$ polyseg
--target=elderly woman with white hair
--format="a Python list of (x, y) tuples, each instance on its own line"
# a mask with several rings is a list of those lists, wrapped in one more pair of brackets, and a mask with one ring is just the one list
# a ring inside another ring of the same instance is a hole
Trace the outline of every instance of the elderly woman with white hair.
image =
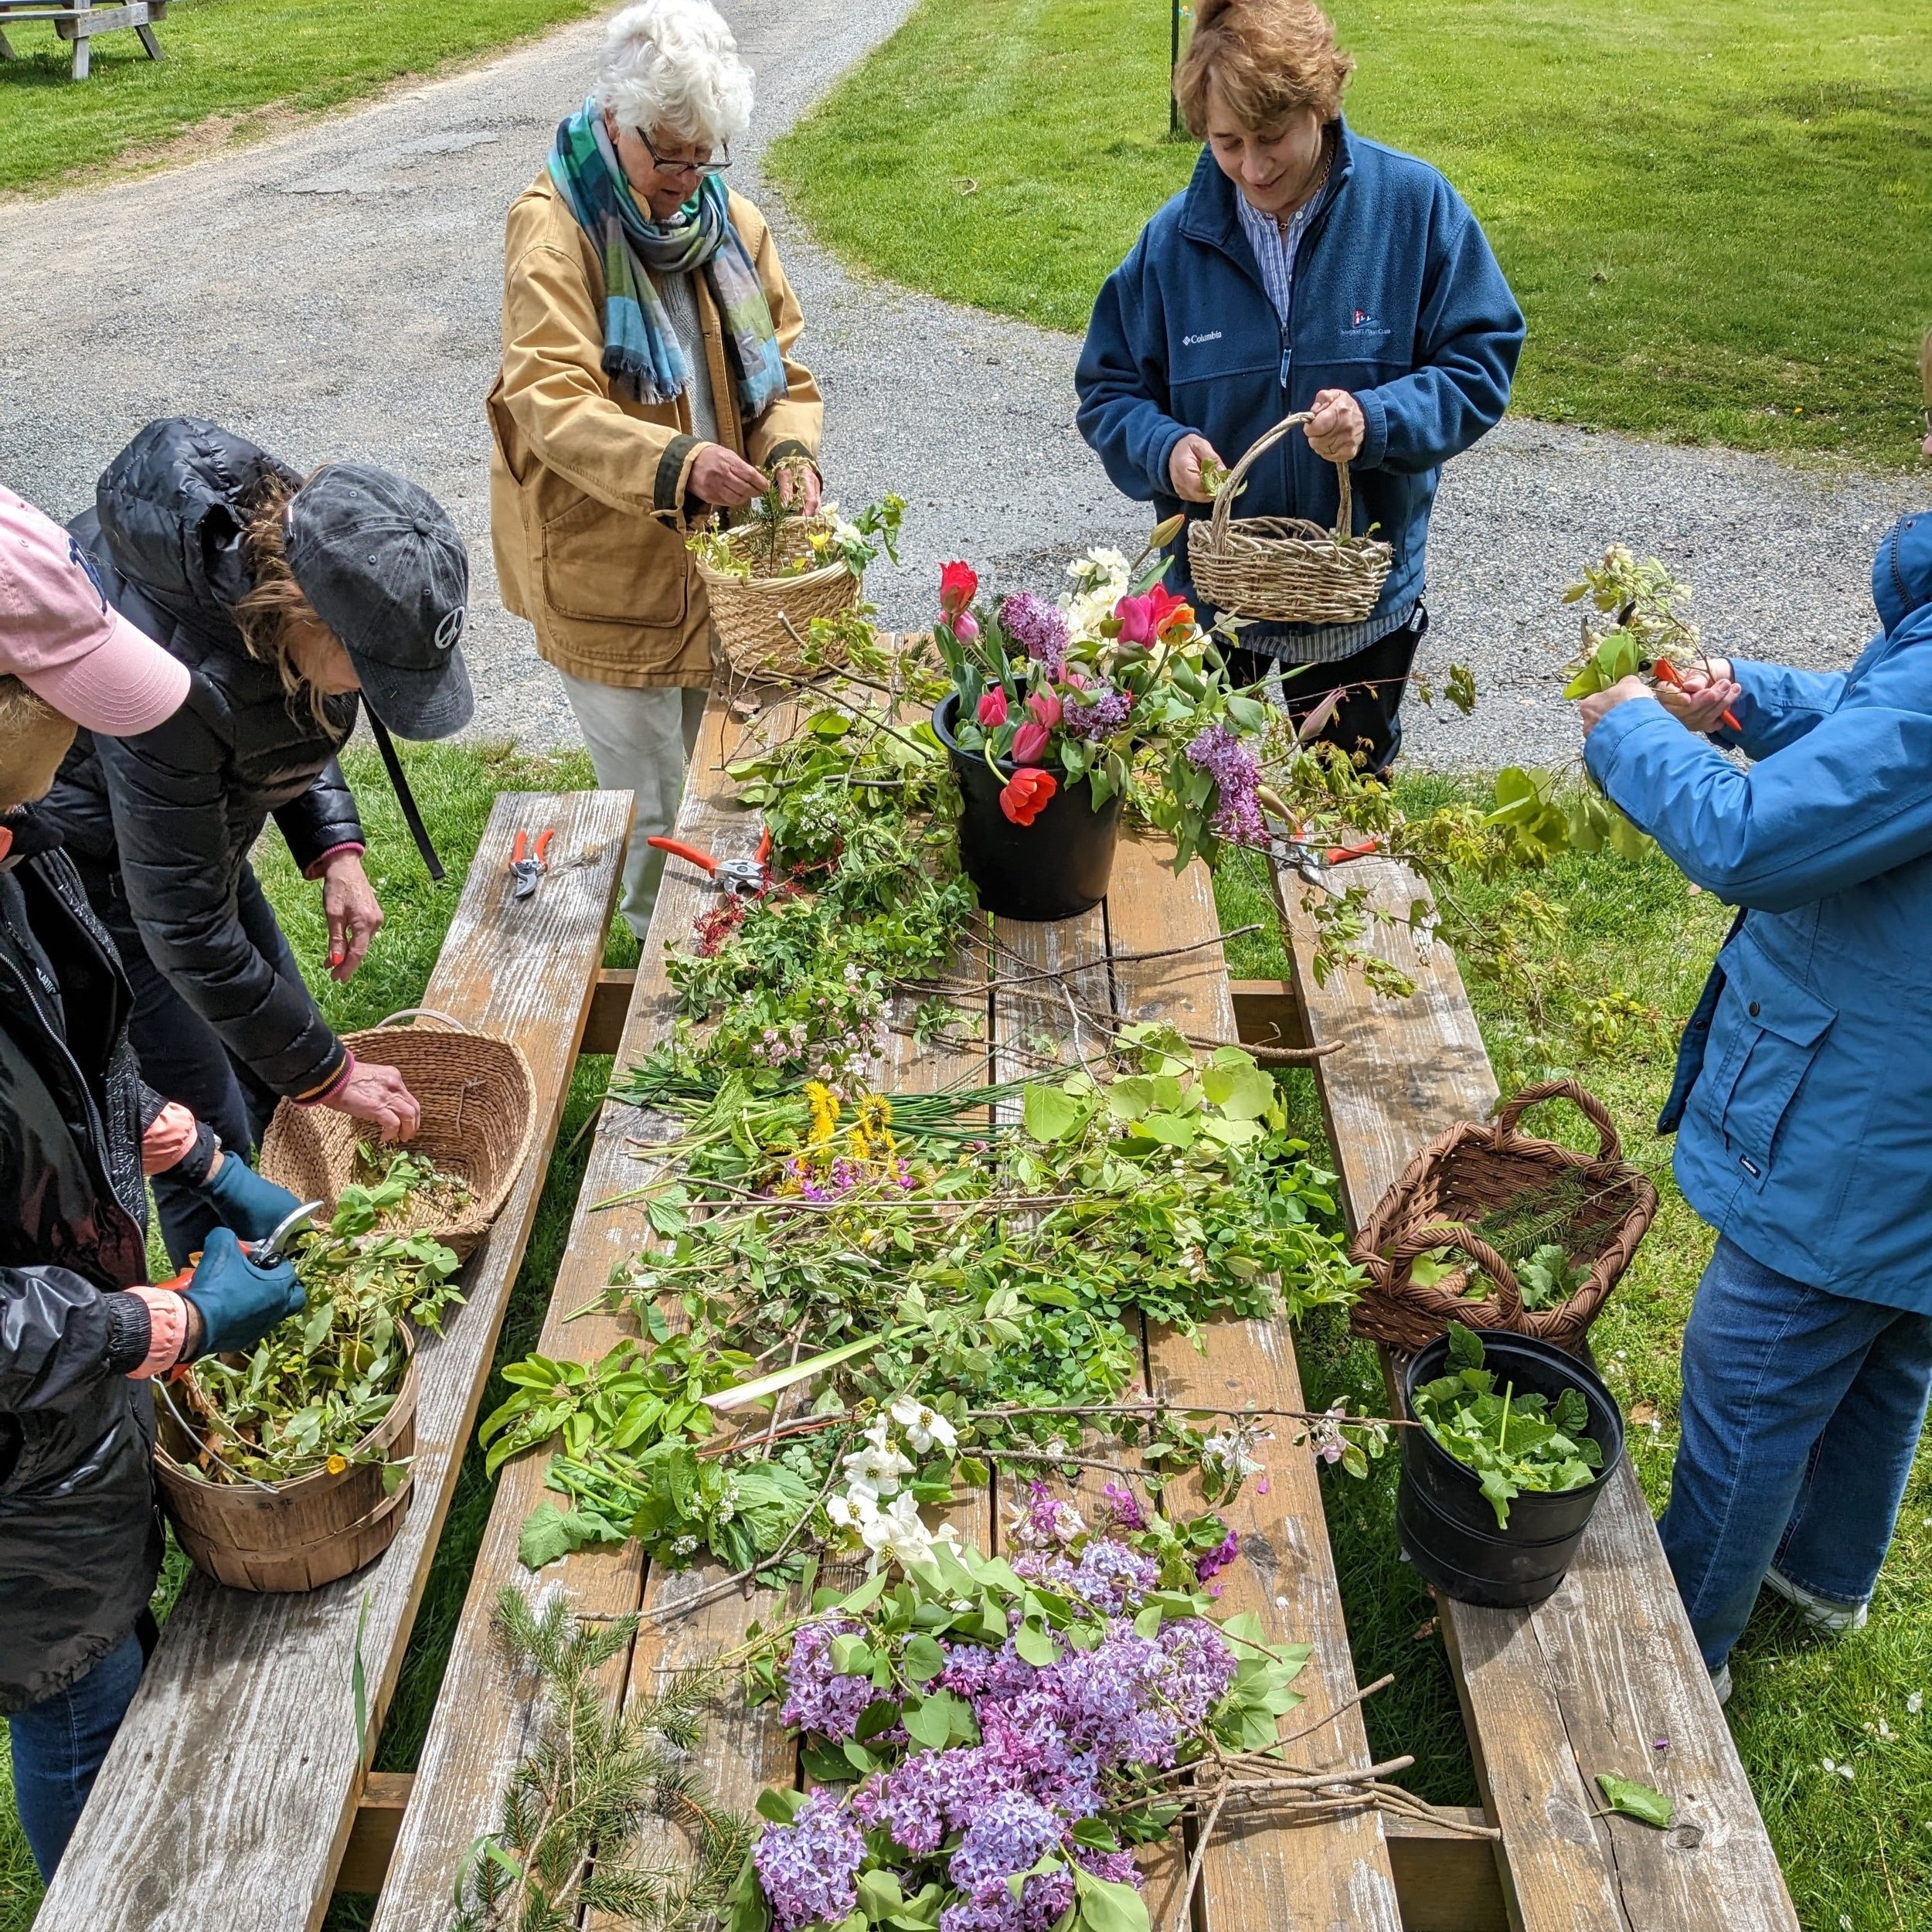
[(593, 94), (560, 128), (545, 168), (508, 215), (502, 368), (488, 401), (493, 438), (492, 530), (504, 603), (534, 625), (540, 655), (558, 668), (601, 784), (638, 797), (623, 911), (641, 939), (647, 930), (663, 861), (645, 838), (670, 827), (711, 677), (711, 628), (705, 591), (685, 549), (685, 528), (709, 510), (741, 507), (765, 492), (781, 458), (811, 459), (777, 471), (781, 488), (804, 512), (817, 509), (821, 406), (814, 379), (793, 353), (804, 320), (765, 222), (753, 204), (723, 186), (730, 141), (749, 124), (753, 77), (710, 0), (640, 0), (610, 22)]

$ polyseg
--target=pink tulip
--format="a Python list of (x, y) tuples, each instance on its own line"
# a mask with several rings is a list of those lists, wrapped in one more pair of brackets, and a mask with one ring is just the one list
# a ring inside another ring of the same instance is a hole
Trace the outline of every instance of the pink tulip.
[(979, 724), (985, 729), (995, 729), (1005, 724), (1009, 716), (1007, 696), (1003, 685), (996, 685), (988, 690), (979, 700), (976, 714)]
[(980, 633), (980, 626), (970, 611), (962, 611), (952, 621), (951, 628), (960, 643), (969, 645), (976, 640)]
[(1049, 689), (1034, 692), (1026, 701), (1026, 709), (1039, 723), (1050, 729), (1061, 723), (1063, 706), (1061, 699), (1056, 692)]
[(1029, 765), (1037, 763), (1044, 754), (1049, 740), (1049, 730), (1046, 726), (1035, 721), (1029, 721), (1019, 726), (1013, 740), (1012, 754), (1017, 764)]

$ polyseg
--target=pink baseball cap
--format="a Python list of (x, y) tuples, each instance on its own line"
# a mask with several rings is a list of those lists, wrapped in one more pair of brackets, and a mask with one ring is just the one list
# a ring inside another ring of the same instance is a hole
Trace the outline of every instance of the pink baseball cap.
[(131, 736), (151, 730), (176, 711), (187, 697), (190, 682), (188, 668), (114, 610), (99, 582), (92, 560), (67, 531), (13, 492), (0, 485), (0, 675), (13, 675), (53, 709), (83, 728), (110, 736)]

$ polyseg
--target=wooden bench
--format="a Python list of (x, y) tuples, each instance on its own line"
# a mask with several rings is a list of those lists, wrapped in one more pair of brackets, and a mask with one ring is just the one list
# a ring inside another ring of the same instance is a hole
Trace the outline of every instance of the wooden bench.
[[(266, 1596), (229, 1591), (197, 1575), (182, 1594), (36, 1923), (39, 1932), (312, 1932), (325, 1911), (366, 1781), (351, 1682), (359, 1654), (372, 1742), (394, 1686), (536, 1206), (609, 930), (632, 805), (628, 792), (499, 796), (424, 997), (424, 1004), (520, 1045), (534, 1074), (539, 1128), (527, 1170), (461, 1277), (468, 1301), (422, 1350), (413, 1501), (396, 1541), (375, 1565), (308, 1595)], [(516, 829), (556, 826), (550, 872), (532, 899), (512, 902), (505, 866)]]
[[(1513, 1925), (1526, 1932), (1797, 1931), (1798, 1920), (1750, 1787), (1696, 1645), (1635, 1474), (1627, 1461), (1597, 1509), (1573, 1568), (1557, 1594), (1534, 1611), (1501, 1612), (1437, 1600), (1488, 1818), (1503, 1832), (1498, 1859)], [(1498, 1091), (1454, 961), (1444, 947), (1418, 957), (1404, 923), (1376, 927), (1371, 944), (1417, 983), (1412, 999), (1377, 996), (1353, 971), (1315, 983), (1308, 886), (1285, 869), (1276, 885), (1291, 929), (1296, 990), (1308, 1040), (1343, 1049), (1317, 1063), (1317, 1078), (1350, 1224), (1359, 1227), (1420, 1145), (1457, 1119), (1486, 1117)], [(1595, 1775), (1607, 1770), (1657, 1784), (1675, 1801), (1679, 1825), (1666, 1833), (1601, 1811)], [(1400, 923), (1425, 889), (1393, 862), (1376, 858), (1351, 864), (1349, 883), (1369, 886), (1372, 903)]]
[(73, 42), (72, 77), (77, 80), (89, 77), (92, 38), (106, 32), (133, 29), (151, 60), (160, 61), (165, 56), (151, 24), (166, 18), (168, 0), (128, 0), (125, 5), (97, 7), (90, 0), (73, 0), (70, 5), (48, 5), (46, 0), (0, 0), (0, 60), (19, 58), (5, 35), (7, 26), (36, 22), (51, 22), (59, 37)]

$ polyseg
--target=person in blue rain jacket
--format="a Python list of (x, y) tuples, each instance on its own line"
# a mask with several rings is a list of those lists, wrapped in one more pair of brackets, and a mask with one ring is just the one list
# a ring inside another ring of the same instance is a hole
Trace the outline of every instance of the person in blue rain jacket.
[[(1122, 492), (1155, 503), (1160, 517), (1206, 513), (1204, 461), (1232, 466), (1261, 434), (1291, 413), (1312, 410), (1313, 419), (1259, 457), (1233, 511), (1240, 517), (1293, 515), (1333, 527), (1340, 504), (1337, 461), (1349, 467), (1356, 533), (1372, 529), (1394, 546), (1393, 565), (1370, 617), (1353, 624), (1247, 624), (1232, 668), (1245, 683), (1280, 662), (1290, 713), (1304, 719), (1333, 691), (1344, 693), (1323, 735), (1385, 774), (1400, 746), (1400, 701), (1427, 620), (1423, 604), (1428, 521), (1442, 467), (1503, 416), (1526, 328), (1522, 316), (1475, 217), (1435, 168), (1352, 132), (1341, 115), (1342, 94), (1353, 65), (1312, 0), (1202, 0), (1175, 92), (1190, 131), (1206, 143), (1189, 185), (1155, 215), (1099, 293), (1076, 374), (1080, 430)], [(1183, 531), (1168, 582), (1213, 617), (1191, 588)]]
[[(1685, 1337), (1682, 1434), (1662, 1536), (1706, 1662), (1726, 1690), (1729, 1655), (1764, 1583), (1830, 1632), (1860, 1626), (1893, 1530), (1932, 1386), (1932, 512), (1903, 518), (1879, 546), (1871, 583), (1883, 631), (1843, 674), (1719, 661), (1660, 702), (1641, 679), (1627, 679), (1583, 703), (1587, 764), (1606, 793), (1695, 882), (1741, 910), (1689, 1026), (1662, 1127), (1678, 1131), (1674, 1169), (1687, 1199), (1719, 1236)], [(1742, 769), (1718, 747), (1740, 747), (1754, 763)]]

